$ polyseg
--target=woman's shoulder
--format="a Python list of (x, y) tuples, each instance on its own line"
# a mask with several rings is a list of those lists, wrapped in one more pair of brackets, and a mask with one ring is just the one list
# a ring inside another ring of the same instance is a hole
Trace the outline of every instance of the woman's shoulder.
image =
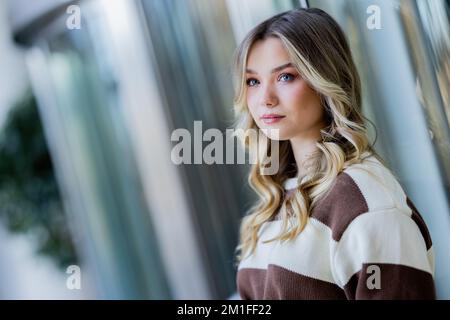
[[(406, 195), (396, 178), (387, 167), (382, 164), (375, 156), (369, 156), (360, 163), (350, 165), (337, 176), (333, 186), (324, 198), (318, 202), (312, 213), (311, 217), (316, 219), (326, 225), (332, 230), (333, 238), (338, 241), (346, 229), (354, 220), (359, 219), (364, 215), (376, 213), (383, 213), (387, 211), (393, 212), (411, 217), (413, 213), (411, 202)], [(378, 215), (382, 218), (383, 214)]]
[(393, 173), (377, 158), (373, 154), (361, 160), (361, 163), (352, 164), (339, 174), (336, 180), (341, 183), (336, 183), (337, 192), (347, 193), (353, 190), (361, 194), (364, 199), (368, 211), (372, 212), (389, 208), (407, 209), (406, 195), (401, 185)]
[[(370, 155), (365, 157), (358, 163), (351, 164), (338, 174), (326, 196), (322, 198), (332, 202), (335, 206), (341, 203), (344, 205), (356, 205), (359, 203), (368, 211), (376, 211), (385, 208), (397, 207), (402, 208), (406, 203), (406, 194), (395, 176), (375, 155)], [(285, 180), (283, 186), (287, 193), (291, 190), (295, 189), (301, 182), (298, 178), (290, 178)]]

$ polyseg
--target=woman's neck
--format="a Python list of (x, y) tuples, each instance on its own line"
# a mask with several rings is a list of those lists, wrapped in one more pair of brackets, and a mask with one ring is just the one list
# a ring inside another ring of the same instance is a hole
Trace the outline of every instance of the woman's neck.
[(318, 149), (316, 145), (316, 141), (320, 141), (321, 138), (320, 131), (319, 134), (314, 134), (308, 137), (308, 136), (297, 137), (290, 139), (291, 146), (297, 167), (297, 177), (301, 177), (307, 174), (309, 168), (311, 164), (307, 161)]

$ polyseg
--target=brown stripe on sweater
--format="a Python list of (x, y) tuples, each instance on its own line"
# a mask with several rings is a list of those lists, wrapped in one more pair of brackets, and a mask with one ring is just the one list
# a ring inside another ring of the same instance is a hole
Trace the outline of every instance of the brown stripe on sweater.
[(332, 230), (332, 236), (334, 240), (339, 241), (343, 233), (349, 224), (358, 216), (368, 211), (368, 206), (366, 201), (359, 188), (352, 178), (346, 172), (341, 172), (336, 178), (335, 184), (331, 189), (325, 198), (322, 199), (312, 211), (311, 216), (322, 222)]
[[(354, 274), (344, 287), (346, 295), (349, 300), (360, 299), (384, 299), (388, 300), (397, 299), (436, 299), (434, 282), (431, 274), (421, 270), (403, 265), (393, 264), (373, 263), (375, 264), (363, 264), (362, 269)], [(379, 267), (380, 284), (379, 289), (372, 286), (376, 283), (374, 279), (378, 272), (367, 268), (372, 265)]]
[(265, 280), (267, 271), (265, 269), (247, 268), (242, 269), (238, 270), (236, 280), (237, 278), (237, 289), (242, 299), (247, 300), (251, 300), (262, 299), (265, 291)]
[(238, 291), (242, 299), (248, 299), (252, 300), (267, 299), (276, 300), (281, 299), (285, 300), (304, 299), (312, 299), (316, 300), (327, 299), (346, 299), (344, 291), (335, 284), (329, 282), (316, 279), (291, 271), (279, 266), (271, 264), (267, 270), (263, 269), (243, 268), (238, 271), (237, 278)]
[(432, 240), (429, 232), (425, 222), (415, 206), (411, 200), (407, 197), (407, 203), (409, 207), (412, 211), (412, 215), (411, 217), (417, 225), (419, 228), (423, 238), (424, 238), (426, 245), (427, 250), (431, 249), (432, 244)]
[[(360, 215), (368, 211), (367, 203), (359, 188), (352, 178), (347, 173), (343, 172), (337, 176), (335, 184), (325, 198), (321, 200), (313, 211), (311, 216), (322, 222), (332, 230), (332, 236), (334, 240), (339, 241), (343, 233), (351, 222)], [(406, 201), (413, 213), (411, 217), (418, 227), (425, 242), (428, 251), (432, 245), (432, 240), (426, 224), (411, 200), (407, 196)], [(285, 195), (287, 198), (293, 195), (296, 189), (291, 189), (286, 191)]]

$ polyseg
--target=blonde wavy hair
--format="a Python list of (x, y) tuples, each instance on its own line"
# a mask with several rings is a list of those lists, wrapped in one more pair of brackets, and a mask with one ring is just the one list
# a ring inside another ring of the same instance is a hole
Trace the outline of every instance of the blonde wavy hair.
[[(367, 157), (373, 155), (384, 164), (383, 160), (375, 151), (368, 141), (364, 120), (371, 122), (363, 116), (361, 110), (361, 88), (360, 79), (349, 46), (341, 29), (333, 18), (320, 9), (311, 8), (292, 10), (278, 14), (261, 23), (251, 30), (236, 49), (234, 59), (234, 81), (235, 89), (234, 106), (237, 131), (245, 132), (258, 129), (249, 111), (246, 100), (246, 67), (248, 54), (254, 42), (275, 36), (281, 40), (298, 72), (319, 95), (324, 108), (327, 126), (321, 130), (322, 141), (316, 141), (317, 151), (309, 157), (308, 173), (290, 197), (286, 197), (283, 185), (286, 179), (294, 177), (297, 171), (292, 149), (288, 140), (279, 142), (279, 171), (272, 175), (262, 175), (261, 170), (264, 160), (260, 158), (251, 168), (248, 179), (249, 184), (259, 197), (258, 201), (244, 218), (241, 223), (237, 260), (242, 260), (247, 253), (249, 255), (255, 251), (261, 226), (279, 214), (283, 221), (282, 232), (276, 237), (267, 241), (284, 240), (292, 240), (303, 230), (314, 207), (331, 189), (337, 175), (350, 165), (360, 163)], [(257, 147), (264, 154), (270, 154), (270, 138), (256, 145), (244, 136), (242, 141), (247, 151)]]

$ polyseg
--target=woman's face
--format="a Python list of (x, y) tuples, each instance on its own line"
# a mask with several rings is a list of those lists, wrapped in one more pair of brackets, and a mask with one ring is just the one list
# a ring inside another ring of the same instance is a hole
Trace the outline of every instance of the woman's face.
[[(318, 95), (304, 80), (293, 65), (291, 60), (280, 39), (274, 36), (255, 42), (251, 48), (248, 56), (246, 77), (247, 89), (247, 104), (254, 120), (260, 129), (279, 129), (278, 134), (278, 140), (288, 140), (296, 138), (311, 138), (320, 136), (320, 131), (324, 126), (324, 111)], [(273, 139), (277, 138), (268, 132), (268, 136)]]

